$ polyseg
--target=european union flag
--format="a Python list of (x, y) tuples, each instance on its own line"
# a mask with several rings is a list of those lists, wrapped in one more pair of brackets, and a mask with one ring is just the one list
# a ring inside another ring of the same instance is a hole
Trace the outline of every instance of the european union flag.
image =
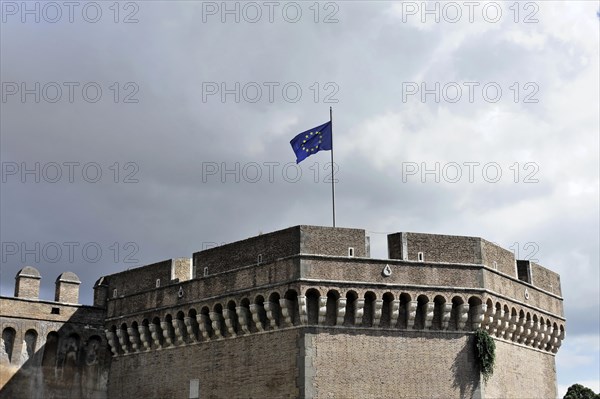
[(306, 158), (322, 150), (332, 150), (332, 128), (331, 121), (328, 122), (299, 134), (290, 141), (292, 148), (295, 153), (297, 158), (296, 162), (299, 163)]

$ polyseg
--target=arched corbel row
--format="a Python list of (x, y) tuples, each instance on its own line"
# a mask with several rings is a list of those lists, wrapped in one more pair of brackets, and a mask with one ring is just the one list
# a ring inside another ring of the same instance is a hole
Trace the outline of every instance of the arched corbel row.
[(472, 331), (482, 328), (494, 337), (554, 353), (558, 350), (565, 336), (564, 327), (560, 321), (553, 321), (549, 317), (488, 297), (410, 292), (396, 292), (373, 290), (357, 291), (353, 289), (341, 290), (337, 288), (307, 287), (300, 292), (295, 289), (258, 293), (254, 297), (232, 298), (175, 310), (171, 313), (150, 316), (142, 320), (130, 320), (118, 326), (114, 325), (105, 330), (107, 342), (114, 356), (175, 347), (215, 340), (226, 339), (301, 325), (441, 331)]

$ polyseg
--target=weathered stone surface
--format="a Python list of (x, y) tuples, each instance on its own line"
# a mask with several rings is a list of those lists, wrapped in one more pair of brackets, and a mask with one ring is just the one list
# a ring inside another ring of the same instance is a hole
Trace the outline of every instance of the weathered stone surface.
[[(16, 282), (17, 298), (0, 298), (0, 398), (39, 397), (83, 398), (158, 397), (188, 398), (198, 385), (201, 397), (367, 397), (390, 398), (413, 397), (556, 397), (554, 357), (566, 335), (559, 276), (535, 263), (522, 263), (519, 275), (512, 253), (480, 238), (404, 233), (388, 235), (390, 259), (369, 259), (364, 230), (298, 226), (196, 253), (192, 257), (169, 260), (99, 278), (94, 287), (94, 307), (77, 305), (79, 279), (70, 272), (58, 276), (55, 302), (38, 300), (40, 274), (32, 267), (22, 268)], [(474, 361), (472, 333), (482, 327), (496, 338), (498, 363), (493, 377), (483, 388)]]

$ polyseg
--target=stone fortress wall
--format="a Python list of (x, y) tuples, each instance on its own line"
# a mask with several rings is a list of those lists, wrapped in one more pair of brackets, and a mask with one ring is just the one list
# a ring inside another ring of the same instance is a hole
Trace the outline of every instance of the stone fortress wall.
[(0, 329), (2, 333), (0, 340), (0, 398), (88, 398), (99, 399), (107, 397), (107, 383), (111, 357), (103, 329), (105, 314), (104, 309), (78, 304), (80, 280), (74, 273), (68, 272), (63, 273), (56, 278), (55, 301), (39, 300), (40, 274), (34, 267), (28, 266), (19, 271), (16, 277), (15, 297), (0, 297)]
[[(480, 238), (408, 233), (388, 235), (389, 259), (370, 259), (365, 230), (306, 226), (298, 226), (195, 253), (192, 258), (173, 259), (103, 277), (94, 284), (94, 309), (103, 309), (105, 339), (112, 354), (106, 391), (109, 397), (133, 397), (142, 393), (149, 397), (490, 397), (554, 397), (556, 393), (554, 358), (565, 334), (559, 276), (537, 264), (515, 260), (512, 253)], [(472, 330), (484, 328), (497, 340), (499, 365), (492, 379), (483, 386), (474, 363)]]

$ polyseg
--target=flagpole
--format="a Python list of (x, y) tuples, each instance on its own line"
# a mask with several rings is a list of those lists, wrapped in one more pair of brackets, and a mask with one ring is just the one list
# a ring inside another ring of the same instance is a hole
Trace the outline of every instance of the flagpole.
[(332, 207), (333, 225), (334, 229), (336, 225), (335, 220), (335, 194), (334, 171), (334, 166), (333, 143), (333, 127), (332, 112), (332, 108), (330, 105), (330, 114), (331, 136), (331, 173), (332, 195)]

